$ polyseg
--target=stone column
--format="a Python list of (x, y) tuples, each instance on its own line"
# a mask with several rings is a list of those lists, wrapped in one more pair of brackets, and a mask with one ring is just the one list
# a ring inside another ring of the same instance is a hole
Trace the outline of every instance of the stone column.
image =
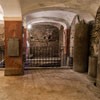
[(66, 34), (66, 50), (67, 48), (66, 52), (68, 57), (70, 54), (70, 28), (65, 31), (67, 31)]
[[(5, 23), (5, 75), (9, 76), (10, 75), (22, 75), (24, 71), (23, 69), (22, 60), (22, 21), (17, 20), (19, 21), (13, 20), (7, 20), (6, 18)], [(17, 56), (9, 56), (8, 53), (8, 42), (10, 38), (17, 38), (19, 41), (19, 49), (18, 47), (19, 51), (19, 55)]]
[[(73, 53), (69, 51), (74, 51), (70, 49), (73, 49), (71, 47), (72, 40), (71, 39), (73, 39), (71, 38), (71, 29), (70, 28), (69, 29), (67, 29), (67, 66), (72, 66), (73, 65), (73, 58), (71, 54)], [(71, 38), (71, 39), (70, 38)]]
[(97, 73), (97, 77), (96, 84), (99, 88), (100, 86), (100, 6), (97, 12), (96, 19), (95, 23), (96, 21), (96, 27), (95, 25), (96, 29), (97, 34), (98, 32), (99, 42), (99, 48), (98, 52), (99, 52), (98, 56), (98, 60)]
[(88, 68), (87, 69), (88, 63), (88, 26), (84, 21), (80, 21), (80, 23), (76, 24), (75, 34), (74, 43), (74, 52), (73, 65), (73, 69), (78, 72), (86, 72)]
[(64, 66), (64, 52), (63, 39), (63, 32), (64, 28), (65, 27), (61, 26), (59, 34), (59, 44), (60, 50), (61, 62), (61, 66)]
[(88, 77), (94, 84), (96, 82), (97, 70), (97, 64), (98, 56), (97, 58), (98, 54), (98, 44), (99, 40), (98, 35), (95, 31), (95, 21), (91, 21), (88, 23), (89, 27), (89, 37), (90, 35), (89, 39), (90, 37), (89, 43), (90, 41), (89, 48), (89, 57), (88, 70)]
[(65, 29), (63, 33), (63, 45), (64, 49), (63, 52), (63, 56), (64, 60), (63, 58), (64, 62), (63, 66), (66, 66), (67, 62), (67, 53), (70, 53), (68, 52), (67, 43), (67, 29)]

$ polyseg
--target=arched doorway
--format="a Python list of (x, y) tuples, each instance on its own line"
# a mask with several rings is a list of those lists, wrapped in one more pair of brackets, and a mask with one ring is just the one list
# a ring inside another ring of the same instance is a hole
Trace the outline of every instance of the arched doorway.
[(6, 47), (4, 47), (5, 45), (4, 41), (5, 41), (4, 26), (4, 13), (2, 8), (0, 4), (0, 68), (4, 68), (5, 66), (5, 60), (4, 56), (5, 52), (4, 54), (5, 50), (4, 48)]
[[(46, 36), (40, 35), (42, 39), (43, 36), (44, 42), (46, 39), (46, 43), (48, 40), (48, 44), (52, 44), (49, 42), (54, 42), (55, 40), (58, 44), (53, 43), (56, 45), (52, 47), (48, 46), (48, 48), (50, 48), (54, 51), (48, 51), (48, 50), (45, 52), (44, 53), (49, 56), (49, 55), (53, 58), (51, 58), (44, 60), (44, 62), (49, 61), (49, 59), (55, 63), (53, 63), (54, 65), (51, 64), (51, 65), (56, 67), (56, 66), (60, 65), (58, 66), (66, 66), (67, 57), (68, 53), (67, 44), (67, 39), (70, 39), (68, 38), (67, 37), (67, 33), (68, 33), (67, 29), (69, 29), (69, 25), (71, 22), (71, 21), (75, 15), (75, 13), (68, 12), (68, 11), (57, 10), (53, 9), (55, 10), (50, 10), (34, 12), (26, 16), (25, 15), (26, 27), (27, 25), (26, 29), (28, 33), (28, 35), (25, 36), (29, 36), (30, 33), (31, 35), (35, 33), (34, 32), (32, 33), (33, 32), (29, 29), (33, 28), (32, 30), (34, 31), (36, 28), (38, 32), (37, 31), (37, 36), (39, 36), (39, 30), (42, 28), (40, 27), (46, 27), (43, 29), (45, 29), (43, 34), (47, 35)], [(54, 34), (55, 36), (53, 37), (58, 37), (59, 39), (60, 40), (55, 39), (57, 38), (49, 40), (49, 39), (48, 35), (52, 34), (51, 38), (52, 38)], [(52, 55), (58, 53), (58, 52), (59, 50), (59, 57), (54, 56)], [(39, 27), (34, 28), (35, 24), (39, 24), (38, 25), (40, 28), (37, 28)], [(50, 66), (50, 64), (49, 65), (45, 63), (44, 65), (48, 65), (46, 67)], [(72, 17), (68, 16), (68, 14), (73, 16)], [(49, 54), (46, 54), (46, 52), (49, 52)], [(59, 45), (59, 48), (56, 46)], [(39, 62), (39, 59), (36, 61)], [(41, 33), (42, 35), (42, 30), (43, 31), (42, 29)], [(35, 51), (38, 52), (39, 54), (39, 51)], [(29, 42), (31, 40), (30, 38)], [(36, 45), (38, 44), (33, 44)], [(68, 20), (69, 18), (69, 22)], [(56, 31), (58, 30), (58, 32)], [(31, 59), (30, 61), (32, 61)], [(58, 29), (57, 28), (58, 26)], [(55, 57), (57, 58), (54, 58)], [(27, 61), (26, 62), (27, 64)]]
[(30, 34), (28, 39), (27, 41), (26, 56), (26, 67), (30, 67), (28, 66), (33, 67), (56, 67), (61, 65), (61, 59), (60, 46), (60, 42), (59, 44), (60, 39), (59, 36), (60, 32), (58, 28), (52, 25), (50, 25), (47, 23), (39, 23), (31, 26), (32, 28), (28, 30), (28, 34)]

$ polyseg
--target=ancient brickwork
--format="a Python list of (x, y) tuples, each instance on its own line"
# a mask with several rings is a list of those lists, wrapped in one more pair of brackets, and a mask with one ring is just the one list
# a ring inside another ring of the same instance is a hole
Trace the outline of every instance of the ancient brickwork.
[(100, 6), (97, 12), (96, 19), (96, 24), (95, 28), (96, 32), (98, 35), (98, 42), (99, 40), (98, 47), (98, 58), (97, 71), (97, 76), (96, 83), (99, 88), (100, 86)]
[[(30, 32), (30, 47), (35, 47), (33, 48), (37, 49), (34, 53), (35, 53), (36, 56), (40, 56), (41, 54), (41, 56), (46, 55), (44, 56), (50, 55), (50, 52), (54, 52), (56, 56), (57, 54), (58, 56), (59, 42), (59, 29), (56, 27), (49, 25), (33, 25), (32, 29), (28, 32)], [(54, 49), (50, 49), (50, 51), (46, 50), (50, 48), (50, 47), (52, 48), (56, 48)], [(30, 53), (34, 51), (30, 50)], [(42, 49), (40, 50), (38, 50), (38, 49), (39, 46), (39, 49)]]
[(92, 33), (90, 39), (91, 43), (90, 48), (90, 53), (91, 51), (90, 56), (94, 56), (97, 57), (98, 55), (98, 50), (99, 46), (98, 48), (99, 44), (99, 40), (100, 34), (99, 35), (100, 31), (100, 6), (99, 9), (98, 9), (95, 21), (94, 25), (93, 23), (93, 28)]

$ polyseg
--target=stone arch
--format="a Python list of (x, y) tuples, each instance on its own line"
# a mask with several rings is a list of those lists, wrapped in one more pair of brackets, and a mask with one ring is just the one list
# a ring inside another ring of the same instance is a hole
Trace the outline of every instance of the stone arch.
[[(62, 48), (64, 52), (64, 57), (61, 58), (65, 58), (63, 62), (65, 63), (66, 61), (66, 56), (68, 56), (69, 52), (69, 40), (70, 34), (69, 30), (72, 22), (76, 15), (77, 15), (75, 11), (75, 13), (69, 10), (62, 7), (51, 7), (47, 8), (44, 8), (31, 11), (30, 11), (26, 14), (23, 16), (23, 20), (25, 15), (26, 19), (25, 20), (29, 23), (36, 23), (43, 22), (44, 19), (44, 22), (51, 22), (55, 23), (59, 24), (58, 23), (62, 25), (64, 28), (62, 32), (63, 33), (63, 37), (62, 42), (63, 40), (62, 44)], [(28, 16), (31, 21), (28, 22), (28, 18), (27, 20)]]
[(55, 19), (51, 18), (36, 18), (32, 20), (27, 23), (27, 26), (29, 24), (33, 24), (46, 22), (49, 23), (61, 24), (64, 28), (65, 29), (69, 28), (69, 26), (68, 22), (64, 21), (66, 20), (55, 18), (57, 19), (53, 18)]

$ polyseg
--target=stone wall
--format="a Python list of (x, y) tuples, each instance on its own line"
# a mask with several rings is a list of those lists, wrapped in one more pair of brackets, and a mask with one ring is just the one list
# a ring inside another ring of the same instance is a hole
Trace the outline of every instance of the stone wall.
[(99, 19), (100, 15), (100, 9), (99, 7), (96, 17), (94, 25), (93, 23), (93, 28), (91, 36), (91, 44), (90, 48), (91, 52), (91, 55), (97, 57), (98, 55), (99, 49), (98, 51), (99, 47), (99, 43), (100, 33), (100, 17)]
[[(34, 51), (36, 54), (34, 55), (41, 56), (45, 54), (45, 56), (50, 55), (51, 52), (55, 54), (52, 56), (57, 56), (59, 51), (59, 29), (57, 27), (50, 25), (41, 25), (37, 24), (39, 25), (33, 25), (31, 30), (29, 31), (30, 35), (30, 40), (29, 38), (30, 42), (30, 47), (38, 47), (34, 49), (37, 49)], [(32, 53), (33, 51), (34, 50), (30, 50), (30, 53)], [(40, 49), (42, 50), (39, 50)]]
[[(97, 57), (98, 56), (98, 48), (99, 48), (99, 33), (98, 33), (98, 27), (97, 27), (98, 26), (98, 22), (96, 18), (96, 22), (91, 22), (89, 26), (91, 27), (89, 29), (92, 29), (90, 30), (91, 32), (90, 32), (90, 56)], [(91, 30), (92, 30), (92, 31)]]

